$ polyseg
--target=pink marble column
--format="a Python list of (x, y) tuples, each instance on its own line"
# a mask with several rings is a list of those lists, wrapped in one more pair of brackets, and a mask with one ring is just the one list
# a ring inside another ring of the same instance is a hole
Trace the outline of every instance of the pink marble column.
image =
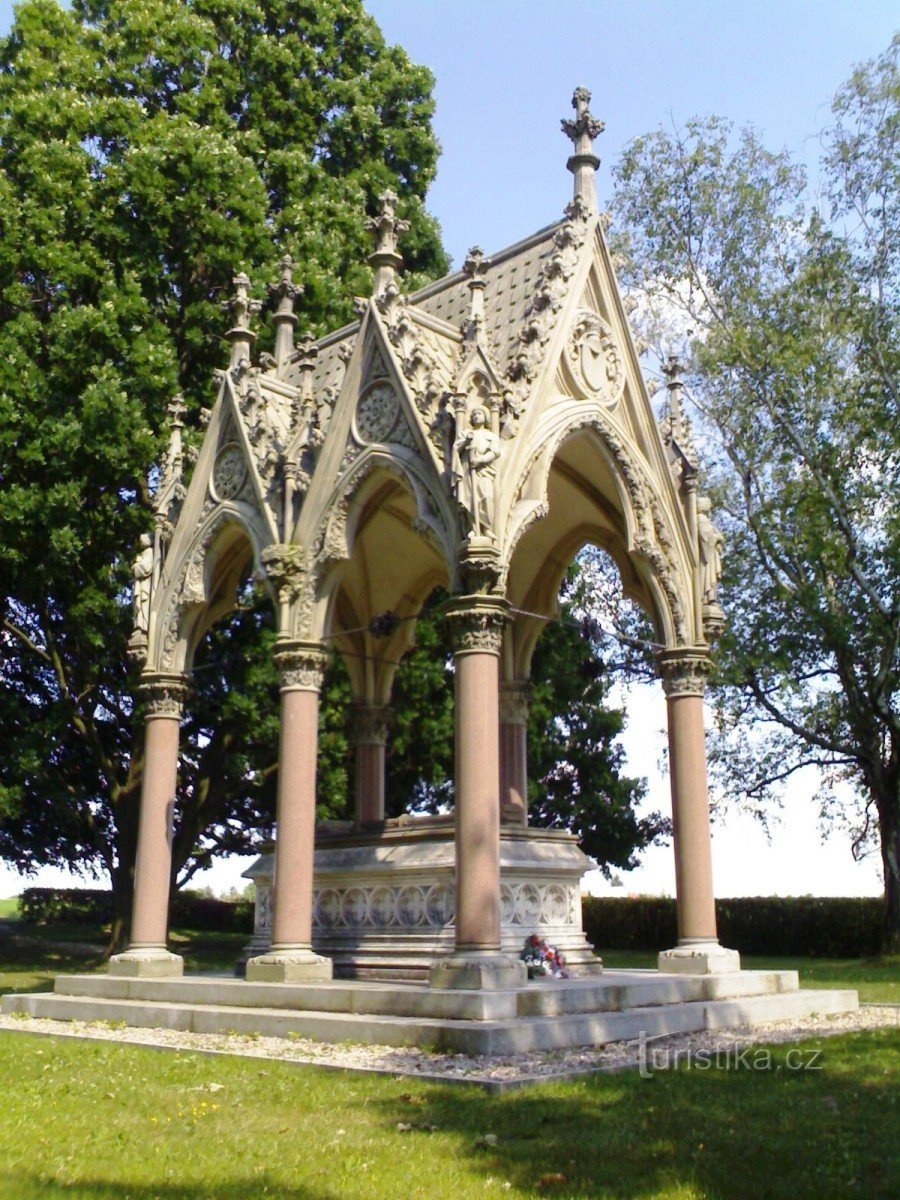
[(709, 657), (701, 650), (671, 650), (658, 655), (664, 690), (667, 698), (670, 778), (672, 799), (678, 926), (678, 946), (659, 955), (659, 970), (678, 973), (732, 972), (740, 968), (739, 954), (719, 946), (717, 935), (712, 870), (712, 859), (703, 704), (705, 681), (710, 668)]
[(182, 975), (183, 959), (167, 950), (168, 911), (171, 882), (172, 839), (179, 749), (180, 720), (186, 692), (185, 678), (180, 675), (148, 675), (142, 681), (139, 693), (144, 705), (145, 723), (144, 763), (136, 861), (131, 937), (127, 951), (110, 959), (109, 974), (146, 977), (169, 977)]
[(508, 618), (507, 602), (488, 596), (472, 596), (459, 599), (447, 613), (454, 639), (456, 724), (455, 767), (456, 863), (455, 951), (449, 958), (436, 960), (430, 973), (430, 986), (462, 988), (511, 988), (525, 981), (524, 963), (501, 953), (500, 902), (499, 691), (499, 658), (503, 628)]
[(529, 694), (529, 685), (521, 681), (502, 683), (500, 690), (500, 790), (501, 814), (503, 818), (527, 825), (527, 737)]
[(266, 954), (247, 960), (246, 977), (252, 981), (291, 982), (332, 978), (332, 961), (315, 954), (312, 949), (312, 910), (319, 691), (329, 656), (319, 643), (282, 643), (275, 655), (281, 678), (281, 714), (273, 900), (274, 910), (272, 946)]
[(355, 760), (355, 815), (357, 823), (382, 822), (385, 815), (385, 787), (386, 743), (389, 731), (391, 710), (385, 706), (372, 706), (358, 705), (354, 712)]

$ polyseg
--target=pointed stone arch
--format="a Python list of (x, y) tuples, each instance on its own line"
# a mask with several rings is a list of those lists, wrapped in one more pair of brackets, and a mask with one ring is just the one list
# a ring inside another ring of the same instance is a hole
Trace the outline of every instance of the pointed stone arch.
[[(640, 601), (655, 623), (658, 641), (669, 648), (694, 643), (692, 566), (684, 555), (678, 555), (678, 536), (655, 480), (601, 405), (566, 402), (553, 407), (536, 435), (533, 453), (513, 486), (504, 550), (507, 561), (507, 579), (514, 575), (516, 552), (523, 538), (551, 516), (550, 481), (565, 446), (578, 438), (588, 438), (606, 469), (604, 478), (596, 480), (595, 501), (618, 527), (616, 540), (601, 547), (609, 551), (622, 572), (627, 562), (646, 593)], [(578, 548), (591, 538), (584, 536)], [(577, 526), (585, 523), (573, 518)]]
[(198, 525), (192, 536), (167, 563), (154, 604), (153, 633), (147, 670), (186, 675), (190, 672), (194, 653), (200, 640), (211, 627), (235, 607), (237, 589), (251, 563), (255, 577), (269, 584), (262, 563), (262, 554), (269, 540), (268, 530), (258, 514), (247, 505), (221, 504), (211, 510)]

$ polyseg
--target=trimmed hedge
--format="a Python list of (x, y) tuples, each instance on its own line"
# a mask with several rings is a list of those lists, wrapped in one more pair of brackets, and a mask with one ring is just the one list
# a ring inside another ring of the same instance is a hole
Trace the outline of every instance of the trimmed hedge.
[[(747, 955), (861, 958), (878, 954), (884, 903), (878, 898), (804, 897), (742, 897), (715, 901), (720, 943)], [(660, 951), (675, 946), (678, 934), (674, 899), (651, 897), (631, 898), (583, 897), (584, 928), (589, 941), (600, 950)]]
[[(27, 888), (23, 892), (20, 899), (20, 915), (23, 922), (41, 925), (104, 925), (112, 920), (112, 896), (109, 890), (45, 888)], [(251, 933), (253, 926), (253, 903), (247, 900), (234, 901), (217, 899), (186, 890), (177, 892), (173, 901), (170, 920), (173, 927), (205, 931)]]

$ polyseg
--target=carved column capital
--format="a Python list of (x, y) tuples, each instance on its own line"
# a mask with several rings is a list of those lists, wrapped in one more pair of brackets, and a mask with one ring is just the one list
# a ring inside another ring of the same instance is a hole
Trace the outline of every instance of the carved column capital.
[(667, 698), (686, 696), (703, 696), (707, 679), (712, 667), (712, 661), (709, 655), (703, 650), (684, 648), (660, 651), (656, 656), (663, 688)]
[(279, 673), (281, 691), (319, 691), (330, 659), (329, 651), (319, 642), (305, 642), (296, 641), (279, 643), (275, 649), (274, 660)]
[(385, 745), (390, 729), (391, 721), (393, 717), (393, 710), (387, 706), (354, 705), (353, 712), (353, 729), (356, 745)]
[(446, 612), (445, 617), (449, 623), (455, 655), (470, 653), (491, 653), (499, 655), (501, 648), (504, 629), (509, 620), (509, 602), (503, 599), (478, 595), (459, 597)]
[(500, 695), (499, 714), (501, 724), (527, 726), (529, 717), (529, 711), (531, 692), (531, 685), (525, 681), (511, 681), (500, 684)]
[(160, 717), (180, 719), (188, 691), (188, 681), (186, 676), (178, 674), (150, 673), (142, 676), (138, 688), (138, 696), (143, 705), (145, 720)]

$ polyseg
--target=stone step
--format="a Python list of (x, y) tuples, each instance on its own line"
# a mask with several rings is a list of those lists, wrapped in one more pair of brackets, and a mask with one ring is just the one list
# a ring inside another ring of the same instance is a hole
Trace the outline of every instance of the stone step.
[(744, 972), (720, 976), (671, 976), (648, 971), (608, 971), (600, 979), (534, 981), (520, 990), (495, 992), (433, 989), (419, 985), (338, 980), (315, 983), (253, 983), (228, 977), (199, 976), (164, 979), (154, 979), (101, 975), (58, 976), (55, 985), (56, 994), (113, 999), (311, 1010), (321, 1012), (480, 1021), (618, 1011), (703, 1000), (712, 1000), (787, 992), (798, 988), (797, 972)]
[(1, 1011), (62, 1020), (123, 1022), (130, 1026), (174, 1029), (205, 1033), (235, 1033), (402, 1046), (416, 1045), (469, 1054), (507, 1054), (588, 1045), (792, 1019), (801, 1016), (851, 1011), (857, 1007), (856, 992), (834, 991), (776, 993), (733, 1000), (702, 1000), (633, 1009), (481, 1021), (229, 1005), (120, 999), (48, 993), (4, 996)]

